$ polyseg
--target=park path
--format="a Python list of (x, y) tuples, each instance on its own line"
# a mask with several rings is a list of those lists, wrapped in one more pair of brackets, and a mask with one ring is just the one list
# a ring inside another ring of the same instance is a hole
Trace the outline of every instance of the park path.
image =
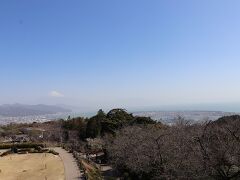
[(55, 147), (57, 148), (52, 148), (57, 152), (58, 152), (60, 157), (62, 160), (64, 164), (65, 172), (65, 176), (66, 180), (80, 180), (84, 179), (81, 174), (76, 161), (71, 153), (69, 153), (65, 150), (59, 147)]

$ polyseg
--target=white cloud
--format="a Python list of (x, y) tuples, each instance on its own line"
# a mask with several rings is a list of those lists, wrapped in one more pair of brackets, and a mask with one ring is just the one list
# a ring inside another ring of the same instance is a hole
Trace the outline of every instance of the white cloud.
[(54, 97), (64, 97), (64, 95), (63, 94), (59, 92), (54, 90), (53, 92), (52, 90), (49, 94), (49, 96)]

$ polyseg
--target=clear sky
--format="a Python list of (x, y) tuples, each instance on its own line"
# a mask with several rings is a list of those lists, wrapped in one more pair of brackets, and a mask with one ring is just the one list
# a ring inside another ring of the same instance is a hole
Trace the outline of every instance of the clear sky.
[(19, 103), (36, 104), (40, 103), (55, 104), (68, 104), (91, 108), (118, 107), (132, 108), (143, 107), (155, 107), (175, 105), (240, 103), (240, 0), (234, 0), (134, 0), (20, 0), (6, 0), (0, 2), (0, 104), (9, 103)]

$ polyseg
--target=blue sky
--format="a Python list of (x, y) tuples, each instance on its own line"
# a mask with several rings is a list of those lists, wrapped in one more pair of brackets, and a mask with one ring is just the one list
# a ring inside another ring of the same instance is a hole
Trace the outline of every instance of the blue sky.
[(64, 0), (9, 0), (0, 2), (0, 94), (1, 104), (18, 102), (32, 104), (42, 103), (53, 104), (68, 104), (91, 108), (107, 108), (116, 107), (135, 108), (173, 106), (204, 104), (225, 104), (240, 103), (240, 84), (238, 83), (240, 75), (240, 20), (240, 2), (236, 0), (229, 1), (225, 0), (203, 0), (199, 1), (185, 0), (100, 0)]

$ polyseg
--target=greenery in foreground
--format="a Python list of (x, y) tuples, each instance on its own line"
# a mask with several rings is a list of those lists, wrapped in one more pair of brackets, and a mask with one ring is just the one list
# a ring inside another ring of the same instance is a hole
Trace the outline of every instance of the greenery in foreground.
[[(135, 117), (131, 114), (127, 113), (126, 110), (120, 109), (113, 109), (106, 114), (101, 110), (98, 111), (97, 115), (94, 116), (89, 119), (87, 119), (80, 117), (71, 119), (70, 116), (67, 121), (63, 121), (62, 124), (63, 129), (68, 130), (75, 130), (79, 132), (79, 138), (83, 140), (87, 138), (91, 138), (102, 137), (107, 134), (110, 134), (115, 135), (117, 131), (118, 130), (124, 127), (137, 124), (156, 124), (158, 123), (148, 117)], [(66, 130), (65, 137), (67, 140), (68, 138), (68, 134)]]
[(0, 149), (11, 149), (13, 147), (21, 149), (26, 148), (33, 148), (37, 149), (39, 147), (44, 148), (44, 144), (36, 143), (22, 143), (20, 144), (0, 144)]

